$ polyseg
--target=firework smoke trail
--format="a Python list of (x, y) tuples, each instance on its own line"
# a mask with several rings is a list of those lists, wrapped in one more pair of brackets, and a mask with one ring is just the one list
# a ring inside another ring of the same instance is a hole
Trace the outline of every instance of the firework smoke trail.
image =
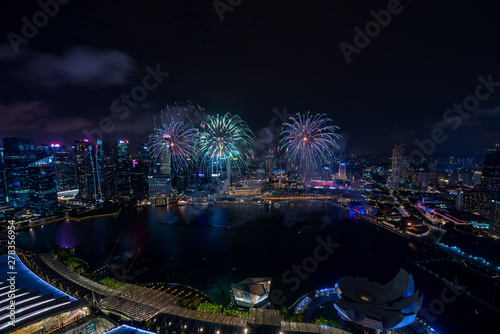
[(222, 173), (225, 166), (229, 181), (232, 167), (239, 173), (246, 168), (246, 159), (253, 157), (254, 141), (254, 135), (246, 123), (237, 115), (233, 115), (227, 113), (224, 115), (207, 116), (206, 120), (200, 125), (199, 142), (199, 154), (201, 158), (201, 165), (204, 166), (208, 165), (209, 170), (213, 173), (218, 171)]
[(189, 166), (193, 163), (195, 152), (195, 144), (197, 133), (193, 128), (184, 124), (184, 122), (174, 121), (167, 122), (166, 123), (162, 113), (161, 124), (155, 127), (154, 133), (149, 136), (148, 146), (153, 156), (156, 158), (162, 157), (164, 154), (168, 154), (168, 158), (174, 167), (178, 169)]
[(196, 129), (206, 118), (206, 113), (205, 109), (194, 103), (190, 101), (183, 102), (176, 102), (171, 105), (166, 105), (162, 110), (162, 117), (165, 122), (179, 122), (181, 121), (190, 126)]
[(281, 147), (280, 150), (284, 152), (285, 157), (297, 163), (298, 167), (305, 167), (307, 171), (310, 168), (317, 167), (319, 162), (328, 161), (328, 156), (333, 156), (333, 148), (340, 148), (334, 140), (342, 137), (335, 132), (339, 127), (328, 124), (332, 119), (324, 118), (325, 114), (320, 114), (312, 115), (308, 112), (307, 114), (303, 114), (297, 113), (296, 116), (290, 118), (288, 123), (284, 123), (279, 143)]

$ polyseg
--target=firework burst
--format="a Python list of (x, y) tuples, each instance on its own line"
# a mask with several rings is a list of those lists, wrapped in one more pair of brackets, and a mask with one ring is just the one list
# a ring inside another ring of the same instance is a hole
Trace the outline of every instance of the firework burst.
[(227, 172), (228, 180), (230, 177), (231, 169), (234, 167), (237, 172), (241, 172), (246, 166), (246, 159), (253, 156), (254, 142), (254, 136), (247, 124), (237, 115), (233, 115), (227, 113), (224, 115), (207, 116), (206, 120), (200, 125), (199, 142), (199, 152), (201, 159), (202, 166), (207, 166), (212, 173), (222, 172)]
[(193, 161), (193, 157), (195, 153), (195, 142), (197, 132), (191, 127), (186, 125), (181, 121), (176, 121), (164, 122), (164, 118), (162, 113), (162, 121), (160, 125), (155, 127), (154, 133), (150, 135), (148, 145), (153, 156), (157, 158), (165, 156), (169, 159), (174, 167), (178, 169), (190, 165)]
[(335, 132), (339, 127), (327, 124), (332, 121), (323, 114), (310, 115), (308, 111), (307, 115), (298, 113), (295, 117), (290, 117), (289, 122), (283, 124), (283, 129), (281, 133), (280, 145), (285, 157), (295, 162), (300, 167), (310, 168), (318, 166), (318, 162), (324, 162), (328, 161), (328, 156), (333, 156), (332, 148), (340, 148), (334, 140), (342, 137)]

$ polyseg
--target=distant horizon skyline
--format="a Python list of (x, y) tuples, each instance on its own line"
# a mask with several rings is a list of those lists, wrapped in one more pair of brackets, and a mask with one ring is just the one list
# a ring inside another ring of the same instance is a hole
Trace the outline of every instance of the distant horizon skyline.
[[(76, 141), (88, 139), (83, 137), (69, 141), (65, 140), (62, 141), (54, 140), (45, 141), (25, 136), (1, 136), (0, 148), (3, 148), (3, 138), (12, 137), (33, 140), (35, 148), (43, 146), (49, 146), (58, 144), (66, 148), (73, 146)], [(491, 146), (485, 147), (483, 151), (479, 152), (452, 152), (433, 154), (428, 157), (433, 158), (449, 158), (453, 157), (462, 158), (472, 157), (477, 158), (483, 158), (487, 151), (499, 146), (500, 144), (494, 142)], [(117, 144), (118, 141), (125, 140), (129, 141), (129, 151), (135, 154), (140, 147), (147, 145), (147, 139), (143, 141), (132, 141), (127, 138), (118, 137), (118, 139), (108, 141), (103, 139), (103, 143), (113, 144)], [(343, 152), (333, 152), (337, 155), (352, 155), (356, 156), (369, 155), (386, 155), (390, 157), (392, 154), (392, 150), (395, 145), (407, 145), (404, 143), (398, 143), (388, 148), (386, 152), (373, 152), (351, 153), (347, 149)], [(88, 140), (93, 144), (95, 144), (95, 140)], [(409, 152), (405, 152), (407, 157)]]

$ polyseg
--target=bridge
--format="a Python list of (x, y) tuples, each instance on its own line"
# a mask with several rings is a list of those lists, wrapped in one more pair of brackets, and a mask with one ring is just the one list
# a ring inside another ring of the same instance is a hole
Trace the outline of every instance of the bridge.
[(263, 200), (271, 200), (275, 201), (288, 200), (323, 200), (334, 199), (338, 197), (339, 196), (272, 196), (268, 197), (262, 197)]

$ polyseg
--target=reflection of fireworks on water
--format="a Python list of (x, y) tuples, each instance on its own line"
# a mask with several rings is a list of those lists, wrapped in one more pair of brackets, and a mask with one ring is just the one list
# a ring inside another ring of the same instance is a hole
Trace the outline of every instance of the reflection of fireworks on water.
[(234, 167), (237, 172), (240, 172), (246, 168), (246, 158), (253, 157), (254, 137), (246, 122), (241, 119), (238, 115), (232, 115), (227, 113), (224, 115), (207, 116), (206, 120), (201, 124), (199, 136), (199, 153), (201, 158), (201, 162), (203, 167), (207, 165), (212, 174), (226, 172), (230, 178), (231, 169)]
[(157, 158), (165, 157), (170, 160), (173, 165), (177, 168), (185, 167), (189, 165), (193, 162), (193, 158), (195, 151), (195, 143), (196, 131), (191, 127), (186, 125), (182, 122), (174, 121), (166, 122), (162, 114), (160, 126), (155, 126), (154, 134), (150, 135), (148, 145), (153, 156)]
[(305, 167), (306, 169), (312, 167), (317, 167), (318, 162), (327, 162), (329, 157), (333, 156), (332, 148), (340, 148), (334, 140), (342, 137), (334, 131), (340, 129), (336, 126), (328, 124), (331, 120), (323, 114), (310, 115), (308, 111), (307, 115), (298, 113), (295, 117), (290, 117), (289, 123), (284, 123), (280, 141), (281, 151), (285, 152), (285, 157), (297, 163), (299, 167)]

